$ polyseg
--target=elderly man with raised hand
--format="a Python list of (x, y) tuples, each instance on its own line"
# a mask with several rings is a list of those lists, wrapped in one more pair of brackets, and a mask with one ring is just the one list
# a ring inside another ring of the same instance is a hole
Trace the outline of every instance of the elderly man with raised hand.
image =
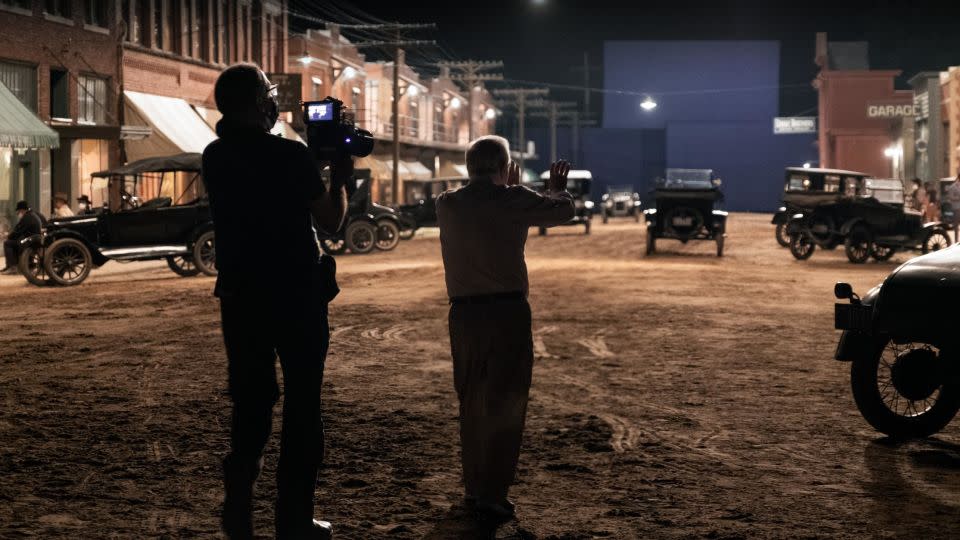
[(563, 160), (552, 164), (546, 192), (541, 194), (519, 185), (520, 168), (510, 160), (508, 142), (501, 137), (485, 136), (471, 143), (465, 155), (470, 181), (465, 187), (442, 194), (436, 203), (447, 290), (450, 299), (449, 328), (454, 370), (454, 382), (460, 403), (460, 426), (465, 503), (490, 519), (507, 520), (515, 514), (514, 505), (506, 498), (517, 467), (532, 374), (533, 354), (530, 307), (527, 302), (528, 280), (524, 252), (529, 226), (548, 227), (568, 222), (574, 215), (573, 198), (565, 191), (570, 165)]

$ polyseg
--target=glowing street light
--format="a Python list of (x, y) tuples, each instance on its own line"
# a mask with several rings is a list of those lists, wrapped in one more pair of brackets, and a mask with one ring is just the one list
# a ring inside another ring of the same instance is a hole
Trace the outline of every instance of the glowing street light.
[(888, 158), (892, 158), (896, 157), (899, 153), (899, 149), (895, 146), (891, 146), (884, 149), (884, 156)]
[(807, 169), (811, 168), (811, 164), (810, 162), (806, 162), (803, 164), (803, 168), (806, 169)]
[(351, 66), (348, 66), (343, 69), (342, 76), (344, 80), (349, 80), (356, 76), (356, 69)]
[(304, 66), (308, 65), (313, 62), (313, 58), (309, 55), (304, 55), (298, 59), (300, 63), (304, 65)]
[(646, 96), (640, 104), (640, 106), (643, 110), (648, 112), (653, 110), (657, 108), (658, 104), (650, 96)]
[(485, 119), (490, 120), (492, 120), (496, 118), (496, 110), (493, 108), (489, 108), (485, 111), (484, 115)]
[(461, 100), (457, 97), (453, 97), (450, 103), (450, 106), (454, 109), (459, 109), (461, 106)]
[(413, 97), (417, 96), (419, 92), (419, 88), (415, 85), (409, 85), (406, 92), (409, 96)]

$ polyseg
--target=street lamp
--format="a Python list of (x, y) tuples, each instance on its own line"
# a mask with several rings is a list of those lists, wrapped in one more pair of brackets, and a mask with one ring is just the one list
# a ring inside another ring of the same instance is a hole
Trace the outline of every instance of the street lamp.
[(658, 106), (657, 102), (653, 100), (649, 95), (640, 103), (640, 107), (645, 111), (649, 112), (653, 110)]
[(459, 109), (461, 106), (461, 100), (457, 97), (453, 97), (451, 101), (450, 102), (450, 106), (454, 109)]
[(419, 92), (419, 88), (415, 85), (412, 84), (407, 86), (406, 94), (412, 97), (413, 97), (417, 96)]
[(308, 53), (307, 55), (301, 56), (298, 60), (299, 62), (305, 66), (310, 64), (313, 60), (313, 59)]
[(895, 146), (891, 146), (884, 149), (884, 156), (888, 158), (893, 158), (898, 155), (898, 150)]
[(485, 111), (484, 115), (485, 119), (490, 120), (492, 120), (496, 118), (497, 112), (494, 108), (489, 108)]
[(803, 164), (803, 168), (805, 169), (809, 169), (811, 168), (811, 164), (810, 162), (806, 162)]
[(342, 76), (344, 80), (348, 80), (353, 78), (356, 74), (356, 69), (351, 66), (348, 66), (343, 69)]

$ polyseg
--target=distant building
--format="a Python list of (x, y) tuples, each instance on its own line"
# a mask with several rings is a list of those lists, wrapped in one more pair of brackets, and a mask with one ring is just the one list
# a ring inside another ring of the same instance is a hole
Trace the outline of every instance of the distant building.
[(941, 73), (943, 120), (945, 126), (944, 143), (944, 149), (946, 165), (945, 170), (947, 176), (956, 177), (960, 172), (960, 67), (951, 67), (946, 71)]

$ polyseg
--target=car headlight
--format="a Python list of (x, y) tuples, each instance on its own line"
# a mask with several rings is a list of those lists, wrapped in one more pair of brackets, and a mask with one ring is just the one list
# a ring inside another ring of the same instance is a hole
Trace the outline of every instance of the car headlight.
[(584, 207), (588, 209), (593, 209), (594, 207), (595, 206), (593, 201), (589, 201), (589, 200), (585, 202), (584, 203)]

